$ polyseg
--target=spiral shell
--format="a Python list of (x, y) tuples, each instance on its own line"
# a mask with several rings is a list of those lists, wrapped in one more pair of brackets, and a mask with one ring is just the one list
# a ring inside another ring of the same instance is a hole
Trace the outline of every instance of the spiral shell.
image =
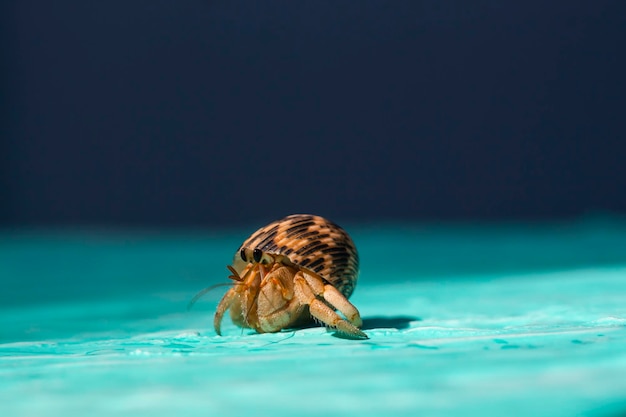
[(314, 272), (336, 288), (347, 298), (352, 294), (356, 285), (359, 269), (359, 257), (355, 244), (345, 230), (334, 223), (320, 216), (304, 214), (295, 214), (273, 222), (259, 229), (244, 241), (236, 253), (233, 265), (236, 270), (240, 271), (247, 265), (239, 255), (242, 248), (257, 249), (272, 255), (284, 255), (297, 266)]

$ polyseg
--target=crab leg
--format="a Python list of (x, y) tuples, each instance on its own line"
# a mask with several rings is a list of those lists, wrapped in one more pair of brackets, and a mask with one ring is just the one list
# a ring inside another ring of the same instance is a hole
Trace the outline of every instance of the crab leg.
[(216, 312), (214, 316), (214, 328), (217, 334), (221, 336), (221, 322), (225, 313), (231, 306), (235, 299), (237, 295), (236, 287), (231, 287), (227, 292), (221, 300), (217, 307)]
[[(327, 325), (336, 329), (345, 334), (359, 338), (369, 338), (366, 334), (360, 330), (353, 324), (343, 319), (331, 308), (317, 297), (324, 297), (326, 290), (325, 286), (322, 281), (314, 277), (308, 276), (300, 271), (294, 276), (294, 289), (295, 295), (302, 304), (309, 305), (310, 314)], [(352, 320), (355, 324), (361, 322), (358, 312), (343, 296), (341, 296), (345, 301), (340, 301), (339, 303), (343, 309), (351, 313)], [(329, 297), (337, 302), (336, 294), (331, 292), (333, 294)], [(346, 303), (350, 305), (351, 309), (346, 307)], [(330, 303), (335, 307), (337, 305)], [(349, 310), (354, 309), (354, 312)]]
[(362, 325), (362, 320), (358, 311), (353, 304), (352, 304), (333, 286), (325, 283), (322, 296), (326, 301), (344, 315), (348, 321), (356, 327), (360, 328)]

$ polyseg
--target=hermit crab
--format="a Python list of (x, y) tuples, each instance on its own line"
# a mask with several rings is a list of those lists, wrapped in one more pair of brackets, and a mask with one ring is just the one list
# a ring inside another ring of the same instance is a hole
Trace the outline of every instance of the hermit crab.
[[(218, 304), (214, 319), (214, 327), (217, 334), (221, 336), (221, 323), (224, 315), (229, 309), (232, 322), (241, 327), (254, 329), (260, 333), (277, 332), (283, 329), (300, 327), (318, 321), (349, 337), (368, 338), (360, 329), (362, 322), (359, 312), (348, 300), (355, 287), (359, 268), (359, 257), (352, 239), (342, 228), (318, 215), (295, 214), (273, 222), (258, 230), (245, 240), (235, 254), (232, 266), (228, 266), (233, 284)], [(201, 291), (194, 299), (192, 303), (205, 292)], [(337, 314), (337, 309), (345, 318)]]

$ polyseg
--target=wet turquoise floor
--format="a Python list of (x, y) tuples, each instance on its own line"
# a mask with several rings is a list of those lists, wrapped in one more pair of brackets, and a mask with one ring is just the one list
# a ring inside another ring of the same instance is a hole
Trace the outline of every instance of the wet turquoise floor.
[(247, 231), (227, 233), (113, 233), (93, 232), (3, 233), (0, 240), (0, 416), (113, 416), (309, 415), (536, 416), (617, 416), (626, 413), (626, 224), (619, 222), (583, 222), (566, 224), (475, 226), (347, 226), (361, 251), (362, 273), (352, 302), (360, 308), (369, 341), (339, 339), (321, 327), (261, 336), (225, 323), (223, 338), (215, 335), (211, 326), (213, 309), (226, 289), (217, 289), (187, 313), (186, 304), (199, 288), (227, 280), (225, 266)]

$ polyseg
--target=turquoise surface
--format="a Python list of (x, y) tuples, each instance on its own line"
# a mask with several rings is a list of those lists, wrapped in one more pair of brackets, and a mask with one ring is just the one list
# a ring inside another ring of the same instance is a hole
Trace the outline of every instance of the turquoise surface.
[(212, 330), (212, 313), (225, 288), (214, 289), (188, 313), (186, 304), (200, 288), (228, 280), (226, 267), (239, 243), (253, 230), (190, 233), (74, 231), (0, 233), (0, 416), (78, 416), (143, 415), (156, 416), (259, 415), (290, 416), (348, 415), (499, 416), (617, 416), (626, 413), (626, 223), (618, 220), (565, 223), (476, 225), (344, 225), (355, 239), (362, 257), (361, 277), (351, 301), (360, 309), (369, 341), (345, 340), (321, 327), (261, 335), (235, 327), (226, 319), (221, 338)]

